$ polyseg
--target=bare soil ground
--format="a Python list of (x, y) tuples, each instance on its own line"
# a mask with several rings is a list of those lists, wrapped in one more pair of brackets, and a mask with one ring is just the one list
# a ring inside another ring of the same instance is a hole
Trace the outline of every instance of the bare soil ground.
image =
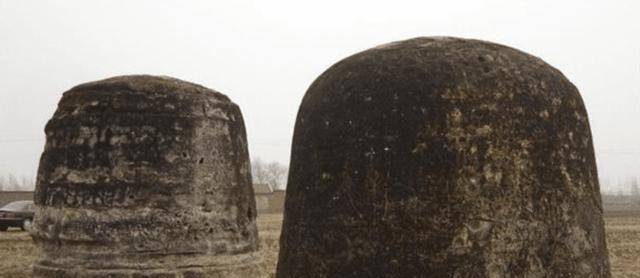
[(605, 217), (607, 241), (611, 266), (613, 277), (633, 277), (640, 278), (640, 213), (628, 213), (624, 214)]
[[(607, 238), (611, 265), (613, 277), (640, 277), (640, 212), (636, 213), (615, 213), (605, 217)], [(19, 230), (12, 230), (0, 234), (0, 277), (30, 277), (30, 266), (38, 255), (38, 251), (28, 234)], [(261, 251), (264, 255), (264, 263), (267, 273), (274, 274), (278, 255), (278, 245), (282, 216), (277, 214), (263, 215), (258, 218), (258, 224), (260, 232)]]

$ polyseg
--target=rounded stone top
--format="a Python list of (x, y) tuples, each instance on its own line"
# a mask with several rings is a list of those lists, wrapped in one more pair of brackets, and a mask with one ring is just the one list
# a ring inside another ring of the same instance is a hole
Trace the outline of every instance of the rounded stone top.
[(325, 97), (329, 97), (333, 94), (340, 94), (345, 98), (351, 96), (350, 92), (358, 91), (359, 95), (370, 95), (375, 101), (375, 95), (390, 94), (403, 92), (424, 94), (437, 93), (447, 93), (441, 90), (464, 91), (468, 94), (474, 94), (489, 88), (489, 94), (497, 93), (494, 87), (514, 86), (538, 86), (532, 90), (522, 90), (541, 92), (528, 94), (535, 98), (544, 98), (544, 91), (561, 94), (569, 92), (579, 97), (576, 89), (558, 70), (536, 57), (510, 47), (485, 41), (450, 37), (420, 37), (381, 45), (350, 56), (335, 64), (327, 70), (313, 83), (305, 96), (302, 106), (314, 106)]
[(102, 113), (129, 113), (152, 114), (171, 114), (175, 116), (205, 116), (208, 106), (229, 105), (236, 106), (227, 96), (216, 91), (197, 84), (166, 76), (138, 75), (124, 75), (78, 85), (65, 92), (59, 104), (57, 114), (72, 113), (72, 114), (97, 112)]
[[(406, 155), (415, 156), (418, 151), (439, 153), (449, 152), (453, 145), (478, 136), (491, 140), (527, 145), (529, 141), (553, 143), (566, 137), (591, 138), (585, 107), (577, 88), (558, 70), (538, 58), (513, 48), (485, 41), (447, 37), (422, 37), (381, 45), (350, 56), (333, 65), (316, 79), (306, 93), (300, 106), (294, 137), (305, 141), (293, 146), (294, 156), (297, 149), (313, 149), (316, 143), (323, 146), (340, 145), (355, 146), (344, 149), (352, 155), (369, 152), (368, 160), (385, 159), (402, 159)], [(418, 137), (444, 139), (439, 143), (431, 142), (427, 148), (413, 146)], [(404, 148), (390, 147), (393, 142), (406, 142)], [(433, 147), (442, 143), (442, 148)]]

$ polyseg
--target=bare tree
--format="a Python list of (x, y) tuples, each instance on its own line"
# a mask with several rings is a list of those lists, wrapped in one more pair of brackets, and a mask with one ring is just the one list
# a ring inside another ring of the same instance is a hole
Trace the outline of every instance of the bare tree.
[(252, 172), (253, 182), (256, 184), (265, 184), (269, 186), (272, 190), (278, 189), (283, 187), (286, 177), (288, 170), (285, 166), (275, 161), (267, 163), (263, 162), (260, 158), (255, 158), (252, 163)]
[(279, 163), (274, 161), (270, 163), (266, 166), (268, 176), (268, 180), (267, 184), (273, 189), (277, 189), (282, 188), (285, 181), (288, 170), (286, 167)]
[(20, 182), (21, 182), (20, 190), (26, 190), (24, 191), (33, 190), (35, 187), (35, 182), (33, 178), (31, 177), (25, 176), (21, 176)]
[(27, 176), (20, 176), (20, 178), (16, 177), (15, 175), (10, 173), (5, 176), (0, 175), (0, 191), (20, 191), (33, 190), (35, 186), (34, 178)]
[(268, 175), (267, 175), (265, 163), (258, 157), (258, 158), (254, 159), (251, 164), (252, 168), (252, 173), (253, 183), (256, 184), (267, 184)]
[(6, 189), (9, 190), (15, 191), (20, 190), (20, 184), (17, 178), (12, 174), (8, 174), (7, 180), (7, 184)]
[(640, 190), (637, 177), (636, 177), (632, 179), (630, 185), (630, 193), (633, 198), (637, 198), (640, 197)]

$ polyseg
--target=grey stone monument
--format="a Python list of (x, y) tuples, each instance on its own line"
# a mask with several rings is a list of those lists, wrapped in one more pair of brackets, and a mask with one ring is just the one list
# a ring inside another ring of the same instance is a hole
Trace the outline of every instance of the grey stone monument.
[(295, 127), (277, 277), (610, 277), (596, 165), (587, 114), (578, 91), (560, 72), (540, 59), (509, 47), (482, 41), (443, 37), (433, 37), (394, 42), (353, 55), (333, 65), (310, 86), (300, 106)]
[(35, 198), (37, 208), (32, 237), (43, 251), (34, 266), (34, 277), (261, 277), (256, 222), (256, 212), (251, 181), (245, 129), (240, 109), (224, 95), (198, 85), (167, 77), (141, 76), (122, 76), (76, 86), (64, 94), (53, 117), (46, 126), (46, 145), (40, 161)]

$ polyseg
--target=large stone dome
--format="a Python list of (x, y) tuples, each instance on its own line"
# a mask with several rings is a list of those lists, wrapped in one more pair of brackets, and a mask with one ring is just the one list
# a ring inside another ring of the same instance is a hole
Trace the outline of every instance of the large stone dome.
[(484, 41), (444, 37), (425, 37), (390, 43), (355, 54), (333, 65), (310, 86), (300, 106), (295, 127), (277, 277), (609, 277), (609, 271), (596, 166), (587, 114), (578, 91), (560, 72), (540, 59), (512, 48)]

